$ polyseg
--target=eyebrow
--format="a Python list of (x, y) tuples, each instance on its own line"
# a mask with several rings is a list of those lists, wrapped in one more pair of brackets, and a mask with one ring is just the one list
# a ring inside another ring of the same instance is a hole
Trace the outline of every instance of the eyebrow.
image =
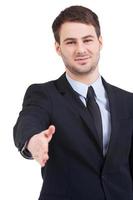
[[(64, 42), (71, 40), (76, 40), (76, 38), (70, 37), (69, 36), (68, 38), (64, 39), (63, 43)], [(82, 39), (93, 38), (95, 37), (91, 35), (87, 35), (87, 36), (82, 37)]]

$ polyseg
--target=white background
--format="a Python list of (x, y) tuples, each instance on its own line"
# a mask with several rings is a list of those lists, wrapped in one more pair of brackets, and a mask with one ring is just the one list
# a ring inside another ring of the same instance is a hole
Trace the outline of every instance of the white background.
[(127, 90), (133, 92), (133, 82), (132, 78), (133, 70), (133, 25), (132, 21), (133, 17), (133, 8), (131, 0), (80, 0), (56, 0), (58, 1), (50, 0), (46, 1), (42, 0), (1, 0), (0, 3), (0, 200), (6, 200), (10, 199), (17, 200), (37, 200), (41, 187), (42, 182), (39, 164), (34, 161), (27, 160), (21, 157), (14, 145), (12, 130), (20, 111), (24, 94), (28, 86), (33, 83), (45, 82), (49, 80), (58, 78), (64, 71), (63, 63), (54, 50), (54, 39), (51, 29), (51, 25), (54, 19), (59, 13), (63, 9), (68, 6), (77, 4), (89, 7), (98, 14), (100, 20), (104, 44), (101, 54), (100, 67), (100, 72), (107, 81), (117, 86)]

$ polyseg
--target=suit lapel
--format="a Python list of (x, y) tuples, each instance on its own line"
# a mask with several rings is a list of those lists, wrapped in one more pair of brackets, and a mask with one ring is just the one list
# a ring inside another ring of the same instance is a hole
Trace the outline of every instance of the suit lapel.
[(88, 111), (88, 110), (80, 99), (78, 95), (72, 88), (68, 82), (65, 76), (65, 74), (64, 74), (56, 81), (56, 85), (58, 89), (64, 98), (65, 103), (69, 108), (70, 109), (77, 115), (78, 114), (82, 120), (89, 130), (88, 133), (92, 140), (98, 145), (95, 146), (99, 149), (97, 150), (100, 151), (101, 155), (103, 154), (100, 146), (99, 139), (97, 135), (97, 132), (91, 117)]
[(108, 96), (109, 104), (110, 111), (111, 121), (111, 132), (109, 144), (107, 154), (108, 155), (110, 154), (115, 141), (116, 141), (117, 135), (118, 116), (116, 115), (118, 115), (117, 108), (117, 103), (114, 92), (113, 93), (112, 89), (108, 83), (107, 83), (103, 80), (104, 85)]
[[(109, 84), (103, 79), (103, 83), (107, 93), (108, 97), (110, 110), (111, 120), (111, 132), (109, 144), (108, 149), (105, 160), (105, 164), (104, 167), (106, 167), (108, 163), (111, 159), (110, 159), (112, 155), (115, 155), (115, 151), (117, 147), (117, 142), (119, 138), (120, 140), (120, 131), (119, 133), (120, 123), (121, 119), (126, 118), (128, 118), (128, 114), (126, 110), (127, 109), (124, 109), (124, 101), (121, 97), (117, 92), (119, 91), (114, 88), (114, 87)], [(122, 107), (123, 109), (121, 109)]]

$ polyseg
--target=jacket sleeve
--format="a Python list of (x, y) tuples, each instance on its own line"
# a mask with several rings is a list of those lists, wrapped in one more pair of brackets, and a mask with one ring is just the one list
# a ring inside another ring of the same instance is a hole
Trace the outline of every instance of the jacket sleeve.
[(14, 140), (15, 144), (19, 151), (21, 151), (24, 146), (29, 139), (34, 135), (46, 129), (47, 129), (51, 122), (50, 116), (51, 116), (52, 109), (52, 105), (50, 96), (48, 94), (48, 87), (45, 87), (45, 84), (34, 84), (29, 87), (26, 92), (23, 103), (22, 110), (19, 115), (18, 119), (15, 126), (14, 127), (13, 132)]

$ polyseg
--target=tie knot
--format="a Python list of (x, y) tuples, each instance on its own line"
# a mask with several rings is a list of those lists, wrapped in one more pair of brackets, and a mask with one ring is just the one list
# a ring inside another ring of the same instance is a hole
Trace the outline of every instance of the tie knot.
[(94, 96), (95, 98), (95, 93), (93, 87), (91, 85), (88, 89), (87, 94), (87, 100), (94, 100), (95, 99)]

